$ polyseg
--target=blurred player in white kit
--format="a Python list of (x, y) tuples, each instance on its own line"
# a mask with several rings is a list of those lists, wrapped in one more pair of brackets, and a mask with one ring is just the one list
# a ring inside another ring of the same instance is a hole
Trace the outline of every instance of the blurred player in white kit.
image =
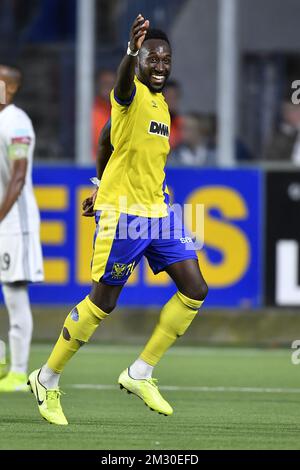
[[(0, 279), (5, 303), (9, 316), (9, 326), (10, 369), (5, 377), (3, 366), (0, 370), (2, 377), (0, 381), (0, 392), (7, 392), (28, 391), (27, 380), (27, 370), (33, 324), (28, 289), (28, 283), (40, 282), (44, 280), (42, 253), (40, 241), (40, 217), (32, 186), (32, 167), (35, 142), (35, 135), (31, 121), (25, 112), (13, 104), (14, 98), (20, 87), (22, 79), (21, 71), (16, 68), (6, 65), (0, 65), (0, 81), (2, 93), (0, 101)], [(4, 358), (0, 358), (2, 364)]]

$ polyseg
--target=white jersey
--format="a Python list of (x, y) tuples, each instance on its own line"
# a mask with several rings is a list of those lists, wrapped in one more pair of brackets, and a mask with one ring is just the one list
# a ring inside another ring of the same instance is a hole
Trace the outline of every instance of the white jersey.
[(11, 176), (11, 170), (13, 163), (9, 156), (9, 147), (14, 144), (21, 143), (29, 144), (29, 149), (27, 153), (28, 165), (26, 178), (26, 182), (18, 199), (7, 215), (0, 224), (0, 235), (37, 232), (39, 230), (40, 222), (39, 212), (34, 195), (32, 181), (32, 172), (33, 156), (35, 145), (35, 135), (31, 120), (24, 111), (12, 104), (5, 108), (0, 114), (0, 204), (4, 199)]

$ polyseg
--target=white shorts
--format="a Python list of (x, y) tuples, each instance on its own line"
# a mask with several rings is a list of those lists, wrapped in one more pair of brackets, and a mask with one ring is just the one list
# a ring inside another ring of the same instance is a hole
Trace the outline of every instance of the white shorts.
[(38, 232), (30, 232), (32, 233), (21, 234), (10, 234), (0, 235), (0, 283), (30, 282), (40, 282), (44, 280), (44, 276), (42, 252), (40, 240), (40, 236)]

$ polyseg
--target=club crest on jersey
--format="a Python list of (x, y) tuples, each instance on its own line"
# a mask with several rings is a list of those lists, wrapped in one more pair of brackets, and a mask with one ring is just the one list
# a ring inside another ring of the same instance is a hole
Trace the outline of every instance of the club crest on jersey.
[(135, 261), (129, 264), (115, 263), (114, 263), (111, 274), (113, 279), (121, 279), (125, 277), (126, 276), (130, 276), (135, 268), (136, 263)]
[(126, 273), (127, 267), (127, 265), (125, 264), (118, 263), (114, 263), (112, 271), (112, 278), (116, 279), (120, 279), (124, 277)]
[(168, 138), (169, 138), (170, 133), (169, 130), (169, 126), (163, 123), (157, 122), (155, 121), (151, 121), (150, 124), (148, 133)]

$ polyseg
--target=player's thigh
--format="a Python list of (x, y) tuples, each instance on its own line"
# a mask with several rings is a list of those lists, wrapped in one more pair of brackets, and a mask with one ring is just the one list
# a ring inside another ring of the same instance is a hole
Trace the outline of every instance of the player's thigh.
[[(135, 238), (128, 228), (132, 224), (137, 222), (137, 217), (124, 214), (117, 214), (110, 211), (102, 211), (98, 220), (94, 244), (94, 251), (92, 263), (92, 274), (93, 286), (90, 298), (94, 303), (105, 311), (112, 310), (123, 287), (126, 283), (141, 259), (143, 255), (145, 248), (149, 243), (148, 239), (139, 237)], [(148, 228), (148, 219), (145, 218), (145, 232)]]
[(197, 300), (204, 300), (208, 292), (208, 288), (200, 269), (199, 265), (198, 260), (194, 259), (186, 259), (167, 266), (165, 270), (169, 275), (175, 283), (179, 291), (188, 297)]
[[(145, 250), (150, 241), (146, 238), (143, 238), (131, 236), (130, 226), (138, 217), (125, 214), (121, 214), (111, 211), (102, 211), (98, 220), (94, 242), (94, 250), (92, 262), (92, 280), (97, 283), (101, 282), (106, 285), (120, 286), (125, 284), (141, 259)], [(145, 218), (147, 224), (147, 219)]]
[(207, 293), (207, 286), (202, 275), (199, 265), (195, 244), (184, 226), (181, 217), (180, 219), (174, 211), (169, 210), (169, 216), (163, 219), (160, 225), (159, 237), (153, 240), (146, 252), (146, 256), (153, 272), (157, 274), (162, 271), (166, 271), (174, 281), (178, 289), (185, 295), (196, 300), (203, 300)]
[(27, 258), (29, 274), (29, 278), (28, 281), (34, 283), (38, 283), (44, 281), (44, 274), (43, 257), (39, 231), (35, 231), (29, 233), (26, 240), (25, 251), (27, 251)]
[(22, 234), (9, 234), (5, 235), (0, 235), (0, 280), (2, 283), (9, 284), (25, 280), (27, 276), (26, 268), (27, 264), (24, 260), (25, 251), (24, 250), (24, 242)]
[(166, 242), (162, 239), (161, 243), (158, 242), (151, 246), (147, 251), (146, 256), (150, 266), (154, 274), (158, 274), (163, 271), (167, 272), (176, 285), (179, 291), (191, 299), (200, 300), (204, 300), (208, 292), (208, 288), (200, 269), (197, 254), (193, 247), (192, 241), (190, 244), (190, 249), (186, 251), (179, 240), (175, 240)]
[(12, 284), (17, 283), (40, 282), (44, 280), (43, 269), (42, 254), (39, 236), (38, 232), (22, 234), (24, 233), (0, 235), (0, 281), (3, 283)]

